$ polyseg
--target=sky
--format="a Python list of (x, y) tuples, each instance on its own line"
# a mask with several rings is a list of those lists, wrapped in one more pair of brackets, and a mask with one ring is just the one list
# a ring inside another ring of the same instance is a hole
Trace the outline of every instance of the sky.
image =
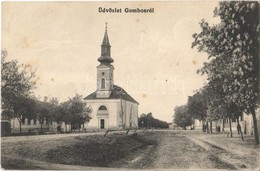
[[(186, 104), (188, 96), (192, 96), (196, 90), (202, 87), (206, 80), (205, 76), (198, 75), (196, 71), (202, 67), (207, 60), (207, 55), (191, 48), (192, 34), (200, 32), (199, 22), (204, 19), (210, 23), (218, 23), (219, 19), (213, 17), (213, 11), (219, 2), (188, 1), (183, 2), (2, 2), (2, 49), (6, 49), (8, 53), (7, 60), (16, 59), (20, 63), (31, 66), (36, 71), (37, 81), (34, 93), (43, 100), (43, 96), (56, 97), (62, 102), (78, 93), (84, 97), (96, 90), (96, 67), (100, 63), (96, 60), (101, 54), (101, 45), (105, 30), (105, 23), (107, 22), (109, 40), (111, 45), (111, 55), (114, 60), (114, 83), (124, 88), (133, 98), (139, 102), (139, 114), (151, 112), (154, 117), (168, 122), (172, 121), (175, 107)], [(154, 8), (154, 13), (98, 13), (99, 7), (106, 8), (148, 8)]]

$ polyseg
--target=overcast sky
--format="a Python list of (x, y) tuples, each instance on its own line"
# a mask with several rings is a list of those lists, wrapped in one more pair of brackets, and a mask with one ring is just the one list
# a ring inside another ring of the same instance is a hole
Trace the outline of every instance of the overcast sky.
[[(37, 87), (34, 91), (36, 96), (45, 96), (58, 98), (60, 102), (64, 101), (78, 93), (85, 97), (96, 90), (96, 66), (100, 65), (97, 59), (100, 55), (100, 49), (105, 29), (105, 22), (108, 22), (108, 34), (111, 46), (111, 54), (114, 61), (114, 82), (125, 89), (133, 98), (139, 102), (139, 114), (152, 112), (154, 117), (171, 123), (175, 106), (185, 104), (188, 96), (193, 95), (194, 90), (200, 89), (205, 81), (205, 78), (195, 73), (207, 59), (206, 54), (198, 53), (196, 49), (191, 49), (192, 34), (200, 31), (199, 22), (203, 18), (212, 23), (217, 23), (218, 19), (213, 17), (213, 10), (219, 4), (215, 2), (112, 2), (108, 3), (92, 2), (58, 2), (54, 3), (48, 2), (37, 3), (33, 2), (8, 2), (2, 4), (2, 49), (8, 50), (8, 59), (17, 59), (20, 63), (29, 64), (37, 70)], [(151, 14), (115, 13), (98, 13), (98, 7), (110, 8), (154, 8), (155, 12)]]

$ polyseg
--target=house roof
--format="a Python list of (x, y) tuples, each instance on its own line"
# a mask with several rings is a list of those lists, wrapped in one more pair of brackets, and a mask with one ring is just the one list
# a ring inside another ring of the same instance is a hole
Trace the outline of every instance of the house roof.
[(115, 85), (114, 84), (110, 95), (109, 98), (99, 97), (97, 97), (97, 91), (94, 92), (84, 98), (85, 100), (90, 99), (121, 99), (121, 98), (125, 100), (126, 100), (139, 104), (136, 100), (131, 97), (124, 89), (119, 86)]

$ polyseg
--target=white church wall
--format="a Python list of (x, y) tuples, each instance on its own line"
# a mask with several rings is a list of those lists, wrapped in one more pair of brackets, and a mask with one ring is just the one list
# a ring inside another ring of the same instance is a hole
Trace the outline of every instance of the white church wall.
[[(108, 99), (106, 100), (99, 99), (97, 100), (86, 100), (87, 104), (87, 105), (91, 107), (93, 111), (91, 114), (92, 119), (91, 119), (89, 123), (87, 123), (86, 129), (99, 129), (100, 127), (100, 119), (105, 119), (105, 129), (118, 127), (117, 122), (117, 118), (118, 112), (117, 107), (118, 109), (118, 103), (121, 101), (119, 100)], [(108, 116), (97, 116), (97, 114), (98, 110), (101, 105), (107, 106), (106, 107), (108, 111)]]
[[(131, 119), (133, 123), (134, 121), (134, 124), (132, 123), (132, 128), (138, 127), (138, 106), (137, 104), (126, 100), (122, 100), (122, 105), (124, 113), (124, 115), (123, 120), (125, 125), (125, 128), (129, 128), (130, 126), (130, 114), (131, 116), (132, 114)], [(121, 103), (119, 103), (119, 113), (121, 108)], [(119, 119), (119, 123), (123, 122), (121, 121), (122, 119), (121, 117), (118, 118), (121, 119), (120, 121)]]
[(133, 112), (132, 119), (134, 123), (133, 126), (136, 128), (138, 128), (138, 104), (134, 104), (133, 107)]
[[(121, 109), (121, 102), (124, 114), (123, 121), (125, 125), (126, 128), (130, 127), (130, 113), (132, 113), (132, 120), (134, 124), (132, 122), (132, 127), (138, 127), (138, 105), (135, 103), (129, 101), (117, 99), (110, 99), (104, 100), (100, 99), (96, 100), (86, 100), (88, 106), (92, 106), (91, 107), (93, 111), (91, 115), (92, 118), (89, 123), (88, 122), (85, 126), (86, 129), (99, 129), (101, 124), (99, 119), (105, 119), (105, 129), (118, 129), (122, 128), (122, 119), (120, 115)], [(107, 106), (106, 107), (108, 111), (108, 116), (101, 116), (97, 115), (98, 110), (101, 105)]]

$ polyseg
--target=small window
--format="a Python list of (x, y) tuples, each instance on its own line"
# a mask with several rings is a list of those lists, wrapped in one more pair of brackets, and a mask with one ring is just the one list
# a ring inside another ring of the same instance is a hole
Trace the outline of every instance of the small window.
[(105, 78), (102, 78), (101, 81), (101, 89), (105, 89)]
[(36, 125), (36, 118), (33, 119), (33, 124)]
[(103, 105), (101, 106), (100, 106), (98, 110), (107, 110), (107, 108)]

